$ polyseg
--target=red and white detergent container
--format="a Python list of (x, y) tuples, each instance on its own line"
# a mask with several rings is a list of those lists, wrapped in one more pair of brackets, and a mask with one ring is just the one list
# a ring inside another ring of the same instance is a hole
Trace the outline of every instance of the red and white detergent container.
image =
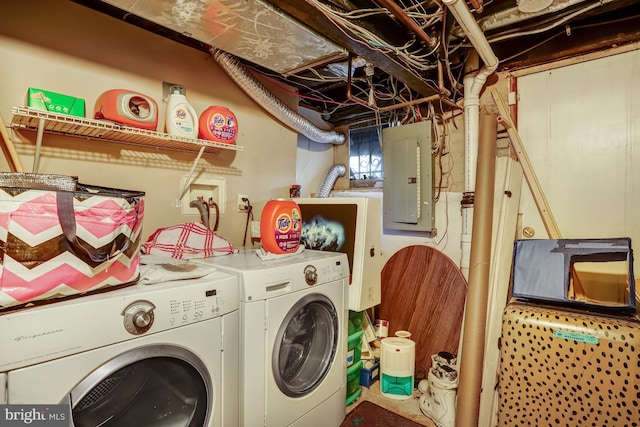
[(269, 253), (276, 254), (288, 254), (295, 253), (299, 248), (302, 232), (302, 219), (300, 207), (294, 201), (287, 199), (274, 199), (267, 202), (262, 212), (260, 226), (261, 239), (264, 250)]
[(155, 131), (158, 124), (158, 107), (156, 101), (149, 96), (133, 91), (121, 89), (113, 89), (103, 93), (97, 98), (95, 106), (95, 118), (110, 121), (132, 127)]
[(224, 106), (210, 106), (200, 115), (199, 122), (199, 138), (216, 142), (230, 144), (234, 144), (238, 133), (238, 124), (237, 119), (233, 112)]

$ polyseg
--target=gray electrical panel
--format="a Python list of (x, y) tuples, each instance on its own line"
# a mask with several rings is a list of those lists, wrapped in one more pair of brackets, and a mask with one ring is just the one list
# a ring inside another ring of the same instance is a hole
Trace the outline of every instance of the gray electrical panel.
[(432, 121), (423, 121), (416, 123), (383, 129), (382, 139), (384, 170), (383, 195), (383, 225), (384, 229), (429, 232), (434, 230), (433, 176), (432, 137)]

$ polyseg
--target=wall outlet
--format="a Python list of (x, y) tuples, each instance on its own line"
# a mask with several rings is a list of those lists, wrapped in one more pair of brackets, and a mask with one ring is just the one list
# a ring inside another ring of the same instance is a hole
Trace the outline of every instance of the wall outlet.
[[(248, 195), (239, 193), (238, 196), (237, 202), (237, 206), (238, 212), (244, 212), (248, 211), (249, 207)], [(243, 201), (243, 199), (245, 199), (248, 201)]]

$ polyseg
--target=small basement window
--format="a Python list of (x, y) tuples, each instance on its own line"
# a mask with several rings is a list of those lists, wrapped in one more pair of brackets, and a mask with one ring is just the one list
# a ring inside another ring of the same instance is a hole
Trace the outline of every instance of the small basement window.
[(349, 165), (350, 187), (381, 187), (383, 179), (382, 138), (382, 128), (387, 126), (370, 126), (349, 129)]

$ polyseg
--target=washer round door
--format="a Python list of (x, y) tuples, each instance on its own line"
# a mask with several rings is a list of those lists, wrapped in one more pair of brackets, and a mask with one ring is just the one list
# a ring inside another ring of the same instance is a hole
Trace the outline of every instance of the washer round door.
[(72, 418), (74, 427), (143, 426), (201, 427), (206, 425), (210, 416), (210, 407), (212, 386), (209, 374), (203, 363), (192, 353), (182, 348), (168, 345), (153, 345), (134, 349), (120, 355), (101, 366), (84, 379), (71, 393)]
[(320, 294), (309, 294), (298, 301), (288, 312), (279, 328), (275, 341), (272, 354), (272, 368), (275, 381), (281, 391), (289, 397), (301, 397), (310, 393), (320, 385), (330, 369), (336, 356), (339, 339), (339, 327), (338, 314), (334, 305), (329, 298)]

